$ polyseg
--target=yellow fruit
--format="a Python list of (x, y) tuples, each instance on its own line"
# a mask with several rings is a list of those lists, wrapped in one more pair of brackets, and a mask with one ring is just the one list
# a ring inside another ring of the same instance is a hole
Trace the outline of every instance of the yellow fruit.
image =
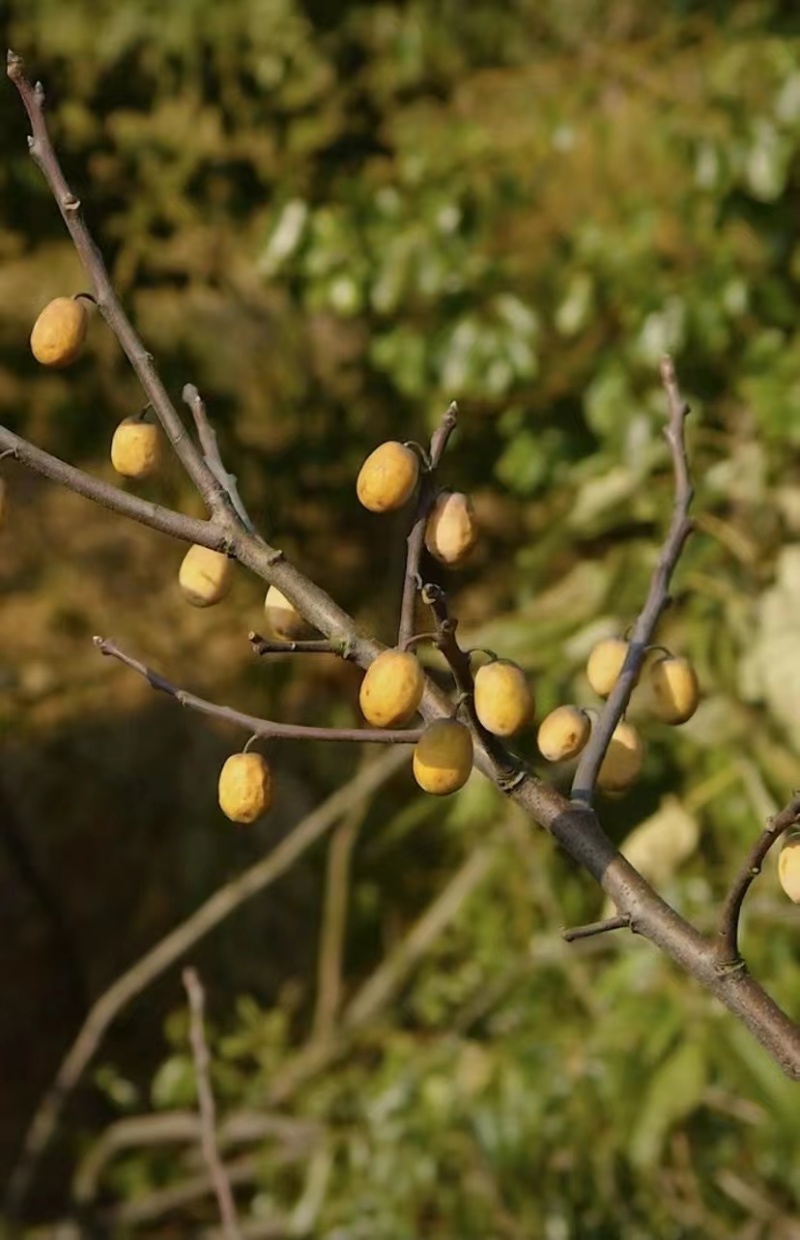
[(225, 555), (200, 545), (193, 545), (186, 554), (181, 565), (179, 575), (179, 585), (187, 602), (194, 606), (201, 607), (211, 606), (221, 601), (229, 593), (232, 583), (234, 562)]
[(359, 697), (360, 706), (365, 719), (374, 727), (387, 728), (400, 726), (409, 721), (417, 710), (421, 702), (424, 686), (424, 677), (416, 656), (409, 652), (388, 650), (381, 653), (368, 668), (361, 685)]
[(591, 651), (587, 665), (587, 677), (592, 688), (600, 697), (606, 697), (612, 690), (622, 669), (628, 650), (628, 642), (619, 638), (609, 638), (598, 642)]
[(597, 777), (597, 784), (600, 789), (607, 791), (624, 791), (633, 783), (640, 771), (644, 760), (644, 746), (634, 727), (623, 720), (617, 726), (612, 736)]
[(218, 798), (220, 807), (228, 818), (237, 823), (252, 823), (271, 806), (273, 798), (273, 785), (271, 769), (261, 754), (249, 752), (234, 754), (227, 759), (220, 773), (218, 787)]
[(413, 774), (420, 788), (434, 795), (448, 795), (460, 789), (466, 782), (471, 772), (473, 760), (473, 746), (472, 737), (467, 727), (455, 720), (436, 720), (427, 727), (414, 749), (413, 762)]
[(538, 733), (538, 746), (543, 758), (552, 762), (568, 760), (578, 755), (586, 745), (591, 731), (591, 721), (586, 712), (574, 705), (562, 705), (550, 712), (541, 723)]
[(317, 632), (296, 609), (278, 588), (271, 585), (267, 592), (264, 606), (265, 616), (272, 635), (279, 640), (292, 641), (307, 640)]
[(795, 903), (800, 903), (800, 835), (792, 835), (786, 837), (783, 842), (778, 864), (778, 870), (780, 885), (788, 897)]
[(60, 297), (50, 302), (41, 312), (34, 325), (30, 340), (31, 349), (36, 359), (43, 365), (56, 368), (69, 365), (79, 356), (86, 336), (88, 318), (84, 300)]
[(696, 675), (692, 666), (685, 658), (669, 655), (661, 655), (649, 668), (647, 674), (647, 682), (651, 690), (653, 711), (662, 722), (675, 725), (685, 722), (695, 713), (699, 700), (699, 689)]
[(532, 691), (521, 668), (511, 661), (499, 659), (479, 667), (474, 679), (474, 701), (476, 714), (481, 724), (490, 732), (497, 736), (509, 737), (521, 729), (533, 712), (534, 704)]
[(115, 470), (123, 476), (135, 479), (146, 479), (157, 471), (161, 462), (162, 452), (162, 439), (158, 425), (134, 417), (126, 419), (116, 428), (111, 445), (111, 461)]
[(414, 450), (396, 441), (389, 441), (382, 444), (369, 455), (363, 464), (358, 475), (356, 487), (358, 497), (363, 506), (373, 512), (379, 513), (399, 509), (409, 500), (416, 486), (419, 473), (419, 457)]
[(477, 541), (478, 529), (471, 500), (464, 494), (456, 492), (443, 492), (437, 499), (427, 520), (425, 534), (425, 544), (429, 552), (442, 563), (451, 566), (457, 566), (465, 560)]

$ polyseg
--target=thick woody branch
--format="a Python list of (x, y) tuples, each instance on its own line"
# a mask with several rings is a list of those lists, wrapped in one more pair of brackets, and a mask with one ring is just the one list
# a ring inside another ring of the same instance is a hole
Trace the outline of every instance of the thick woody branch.
[(675, 480), (675, 494), (672, 518), (665, 542), (652, 576), (646, 601), (634, 627), (623, 667), (593, 730), (591, 738), (581, 756), (572, 786), (572, 800), (591, 805), (597, 777), (613, 733), (624, 713), (636, 684), (649, 646), (652, 642), (660, 618), (668, 604), (670, 582), (686, 541), (693, 527), (688, 515), (693, 496), (689, 473), (685, 439), (685, 423), (690, 409), (680, 393), (672, 360), (665, 356), (661, 366), (661, 376), (668, 402), (668, 422), (665, 434), (671, 450)]

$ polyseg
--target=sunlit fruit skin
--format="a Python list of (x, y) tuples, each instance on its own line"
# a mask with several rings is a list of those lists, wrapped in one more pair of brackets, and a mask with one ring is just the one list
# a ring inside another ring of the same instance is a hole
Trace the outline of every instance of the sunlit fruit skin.
[(612, 690), (622, 669), (628, 650), (628, 642), (619, 638), (610, 638), (600, 641), (592, 650), (588, 660), (586, 672), (591, 687), (600, 697), (606, 697)]
[(780, 885), (787, 896), (795, 903), (800, 903), (800, 835), (795, 835), (784, 838), (778, 862), (778, 872)]
[(162, 455), (162, 440), (160, 430), (155, 424), (136, 418), (131, 418), (123, 421), (117, 428), (112, 439), (110, 456), (113, 467), (122, 476), (138, 480), (146, 479), (156, 473), (161, 463)]
[(436, 720), (427, 727), (415, 747), (413, 757), (413, 773), (417, 783), (425, 791), (434, 795), (443, 796), (456, 792), (465, 784), (471, 772), (473, 761), (473, 743), (471, 734), (466, 726), (455, 720)]
[(617, 726), (612, 735), (609, 745), (597, 776), (597, 786), (604, 791), (619, 792), (626, 790), (634, 782), (642, 768), (644, 757), (644, 745), (636, 729), (629, 723), (622, 721)]
[(372, 512), (379, 513), (396, 510), (404, 506), (413, 494), (418, 480), (420, 464), (418, 455), (414, 450), (396, 441), (387, 441), (375, 449), (366, 459), (359, 472), (356, 486), (358, 498), (362, 505)]
[(359, 696), (360, 707), (365, 719), (374, 727), (387, 728), (402, 726), (412, 718), (420, 705), (424, 688), (424, 676), (416, 656), (406, 651), (388, 650), (381, 653), (368, 668), (361, 684)]
[(664, 723), (678, 725), (687, 721), (696, 711), (699, 700), (699, 688), (696, 674), (692, 666), (685, 658), (669, 655), (661, 655), (648, 669), (647, 678), (651, 694), (653, 713)]
[(495, 735), (505, 737), (513, 735), (523, 727), (533, 713), (534, 701), (530, 686), (521, 668), (510, 660), (497, 659), (480, 667), (474, 676), (474, 702), (476, 714), (482, 726)]
[(34, 357), (43, 365), (54, 368), (64, 367), (74, 362), (81, 352), (86, 336), (88, 317), (83, 300), (64, 297), (58, 297), (47, 304), (38, 316), (31, 333), (30, 344)]
[(297, 610), (281, 591), (274, 586), (270, 586), (267, 592), (264, 605), (265, 616), (271, 635), (280, 640), (289, 641), (302, 641), (312, 637), (316, 631)]
[(556, 708), (546, 716), (540, 725), (537, 738), (539, 750), (545, 759), (552, 762), (565, 761), (575, 757), (584, 749), (591, 732), (591, 720), (585, 711), (574, 705), (563, 705)]
[(251, 824), (270, 808), (273, 800), (273, 782), (271, 770), (267, 762), (259, 753), (236, 753), (226, 760), (220, 773), (218, 785), (218, 800), (223, 813), (234, 823)]
[(425, 544), (428, 551), (443, 564), (454, 567), (462, 563), (473, 549), (478, 537), (478, 528), (472, 503), (465, 494), (457, 492), (442, 492), (436, 500), (427, 520), (425, 532)]
[(186, 601), (195, 607), (205, 607), (215, 605), (227, 596), (232, 585), (234, 564), (232, 560), (222, 553), (213, 550), (200, 545), (193, 545), (186, 554), (182, 562), (179, 573), (179, 585)]

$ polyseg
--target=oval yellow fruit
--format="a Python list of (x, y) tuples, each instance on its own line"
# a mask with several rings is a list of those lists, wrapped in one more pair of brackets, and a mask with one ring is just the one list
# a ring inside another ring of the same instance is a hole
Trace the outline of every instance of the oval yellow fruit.
[(696, 711), (699, 701), (699, 688), (696, 673), (687, 659), (678, 656), (662, 655), (647, 669), (647, 682), (651, 692), (652, 708), (658, 719), (668, 724), (677, 725), (686, 722)]
[(134, 479), (146, 479), (158, 470), (162, 457), (162, 438), (158, 425), (133, 417), (123, 421), (116, 429), (112, 439), (110, 455), (113, 467), (122, 476)]
[(629, 723), (622, 721), (616, 726), (597, 776), (597, 786), (604, 791), (624, 791), (634, 782), (642, 767), (644, 758), (644, 746), (636, 729)]
[(227, 817), (234, 822), (248, 824), (253, 822), (271, 807), (273, 799), (273, 783), (271, 770), (267, 762), (259, 753), (236, 753), (226, 760), (220, 773), (218, 785), (218, 798), (220, 807)]
[(590, 654), (586, 669), (587, 677), (592, 688), (600, 697), (606, 697), (614, 687), (621, 671), (628, 651), (628, 642), (619, 638), (608, 638), (597, 643)]
[(413, 757), (413, 773), (417, 783), (425, 791), (434, 795), (446, 796), (462, 788), (469, 777), (473, 762), (473, 741), (469, 729), (457, 720), (448, 719), (435, 721), (428, 726), (415, 747)]
[(361, 710), (368, 723), (375, 727), (386, 728), (401, 726), (411, 719), (420, 705), (424, 688), (424, 676), (416, 656), (409, 651), (387, 650), (379, 655), (368, 668), (360, 687), (359, 699)]
[(192, 545), (182, 561), (179, 573), (179, 584), (185, 599), (193, 606), (202, 607), (212, 606), (226, 597), (232, 586), (234, 562), (224, 554), (200, 545)]
[(531, 689), (521, 668), (511, 661), (499, 659), (481, 666), (474, 676), (474, 698), (475, 712), (482, 726), (495, 735), (503, 737), (511, 736), (521, 729), (533, 713), (534, 701)]
[(465, 560), (477, 541), (478, 529), (472, 502), (465, 494), (456, 492), (443, 492), (436, 500), (426, 523), (425, 544), (430, 554), (447, 566), (457, 566)]
[(66, 366), (75, 361), (80, 353), (86, 336), (88, 317), (84, 301), (67, 297), (59, 297), (47, 304), (38, 316), (31, 333), (30, 344), (34, 357), (43, 365), (55, 368)]
[(556, 708), (546, 716), (540, 725), (537, 738), (539, 750), (545, 759), (552, 762), (565, 761), (578, 755), (586, 745), (591, 732), (591, 722), (587, 713), (575, 705), (563, 705)]
[(404, 506), (414, 492), (418, 480), (420, 463), (417, 453), (412, 449), (396, 441), (388, 441), (378, 446), (365, 460), (358, 474), (356, 486), (358, 498), (362, 505), (372, 512), (379, 513), (396, 510)]
[(297, 610), (281, 591), (274, 586), (270, 586), (267, 592), (264, 605), (265, 615), (270, 632), (277, 639), (291, 642), (306, 640), (312, 637), (316, 631)]
[(786, 895), (795, 903), (800, 903), (800, 835), (791, 835), (784, 839), (779, 857), (778, 866), (779, 882)]

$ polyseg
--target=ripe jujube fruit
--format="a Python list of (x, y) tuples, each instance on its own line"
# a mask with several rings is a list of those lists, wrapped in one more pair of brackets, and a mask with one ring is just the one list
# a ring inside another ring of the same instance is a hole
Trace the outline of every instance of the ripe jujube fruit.
[(604, 791), (619, 792), (626, 790), (635, 780), (641, 769), (644, 758), (644, 746), (639, 734), (631, 724), (621, 721), (613, 732), (610, 742), (597, 776), (597, 786)]
[(179, 573), (179, 584), (186, 601), (197, 607), (205, 607), (215, 605), (227, 596), (232, 586), (234, 562), (224, 554), (200, 545), (192, 545), (182, 561)]
[(587, 677), (592, 688), (599, 696), (606, 697), (614, 687), (621, 671), (628, 651), (628, 642), (619, 638), (607, 638), (596, 644), (590, 654), (586, 669)]
[(442, 492), (436, 500), (427, 520), (425, 532), (425, 544), (428, 551), (443, 564), (453, 567), (462, 563), (467, 557), (477, 541), (478, 528), (471, 500), (464, 494), (456, 492)]
[(220, 773), (218, 785), (218, 798), (220, 807), (227, 817), (237, 823), (250, 824), (270, 808), (273, 798), (273, 784), (271, 768), (260, 754), (248, 752), (231, 755), (224, 764)]
[(418, 479), (420, 462), (417, 453), (411, 448), (396, 441), (389, 441), (380, 445), (366, 458), (359, 472), (356, 485), (358, 498), (364, 507), (373, 512), (379, 513), (399, 509), (409, 500), (415, 489)]
[(425, 791), (434, 795), (448, 795), (462, 788), (469, 777), (473, 762), (473, 745), (472, 736), (468, 728), (457, 720), (441, 719), (433, 722), (425, 730), (415, 747), (413, 757), (413, 773), (417, 783)]
[(59, 296), (47, 304), (38, 316), (31, 333), (30, 344), (34, 357), (43, 365), (54, 368), (66, 366), (75, 361), (81, 352), (86, 335), (88, 319), (87, 311), (83, 300)]
[(662, 654), (648, 667), (647, 680), (651, 693), (652, 709), (658, 719), (668, 724), (677, 725), (686, 722), (696, 711), (699, 701), (699, 688), (696, 674), (690, 663), (683, 657)]
[(534, 703), (532, 691), (521, 668), (510, 660), (497, 659), (480, 667), (474, 676), (474, 702), (476, 715), (483, 727), (495, 735), (503, 737), (511, 736), (521, 729), (533, 713)]
[(540, 725), (537, 738), (539, 750), (545, 759), (552, 762), (565, 761), (578, 755), (584, 748), (589, 738), (591, 730), (591, 722), (587, 713), (575, 705), (563, 705), (556, 708), (546, 716)]
[(374, 727), (387, 728), (401, 726), (411, 719), (420, 705), (424, 688), (424, 675), (416, 657), (411, 651), (385, 650), (375, 659), (368, 669), (361, 684), (359, 696), (360, 707), (365, 719)]
[(134, 479), (146, 479), (158, 470), (162, 456), (162, 437), (157, 425), (135, 417), (123, 420), (116, 429), (112, 440), (110, 454), (113, 467), (120, 475)]
[(264, 605), (265, 616), (272, 635), (277, 638), (288, 642), (306, 640), (313, 636), (316, 631), (278, 588), (271, 585), (267, 592)]
[(780, 885), (787, 896), (795, 903), (800, 903), (800, 835), (795, 834), (786, 837), (783, 841), (778, 863), (778, 872)]

